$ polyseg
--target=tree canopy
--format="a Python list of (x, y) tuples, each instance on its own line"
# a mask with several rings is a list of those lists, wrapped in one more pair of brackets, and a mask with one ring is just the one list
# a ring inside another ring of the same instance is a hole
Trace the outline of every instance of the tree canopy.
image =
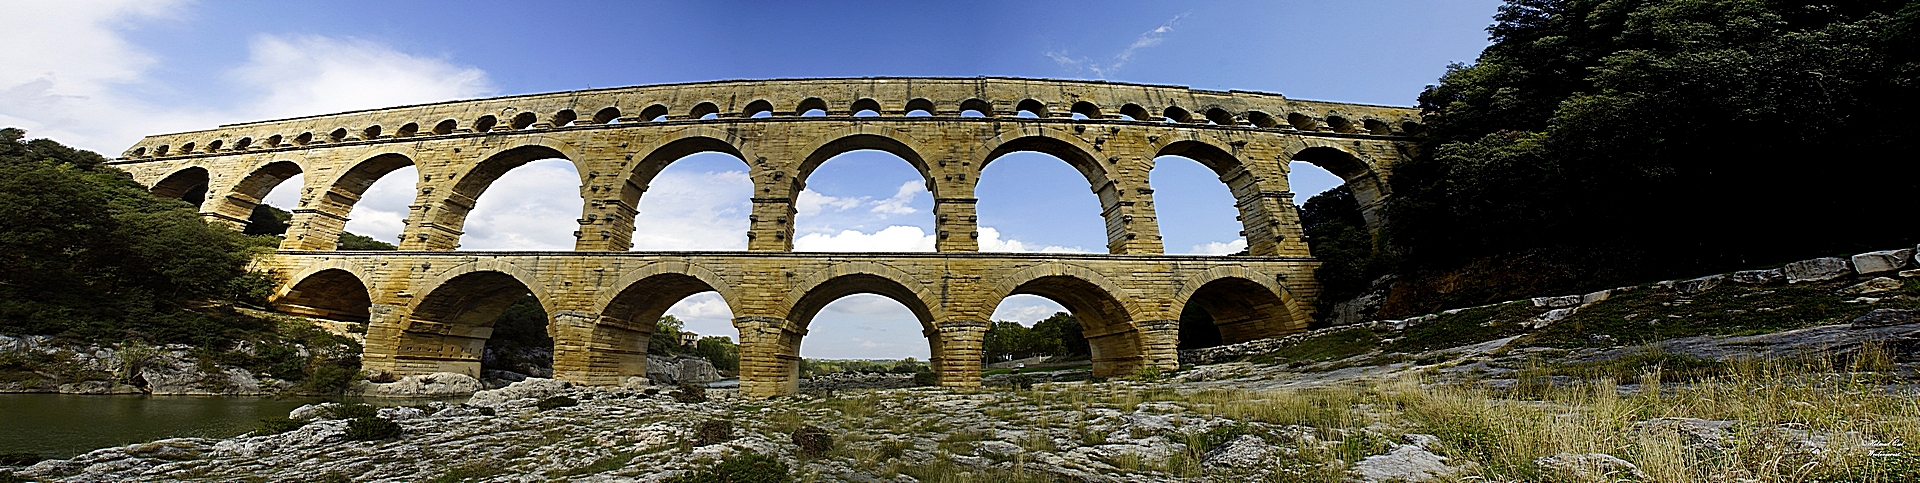
[(1413, 269), (1455, 266), (1528, 252), (1572, 275), (1561, 279), (1525, 281), (1532, 290), (1563, 289), (1708, 272), (1815, 256), (1901, 246), (1920, 239), (1920, 226), (1891, 219), (1920, 193), (1920, 164), (1903, 148), (1917, 127), (1911, 111), (1920, 100), (1920, 2), (1862, 1), (1828, 5), (1768, 0), (1508, 0), (1489, 29), (1493, 43), (1471, 65), (1456, 65), (1418, 97), (1428, 129), (1418, 157), (1394, 167), (1388, 238)]

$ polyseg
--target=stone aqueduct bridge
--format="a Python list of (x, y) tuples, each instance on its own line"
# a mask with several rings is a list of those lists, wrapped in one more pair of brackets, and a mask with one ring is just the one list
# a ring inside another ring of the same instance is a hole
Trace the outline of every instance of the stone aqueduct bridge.
[[(164, 197), (203, 197), (202, 214), (237, 226), (278, 183), (303, 173), (299, 204), (281, 250), (256, 262), (284, 278), (274, 306), (286, 312), (369, 324), (364, 366), (404, 374), (447, 371), (475, 374), (493, 322), (509, 304), (531, 292), (549, 312), (557, 378), (606, 385), (643, 374), (652, 322), (674, 303), (697, 292), (716, 291), (738, 317), (744, 392), (760, 397), (794, 392), (800, 343), (813, 316), (836, 298), (857, 293), (884, 295), (910, 308), (924, 328), (941, 385), (979, 385), (982, 339), (992, 311), (1009, 294), (1034, 294), (1061, 302), (1084, 325), (1098, 375), (1128, 374), (1144, 366), (1174, 367), (1181, 311), (1191, 302), (1210, 313), (1224, 341), (1234, 342), (1299, 330), (1311, 320), (1318, 286), (1288, 186), (1289, 161), (1310, 161), (1346, 179), (1374, 227), (1392, 164), (1408, 155), (1416, 113), (1410, 109), (1294, 100), (1271, 94), (1118, 83), (1004, 78), (852, 78), (706, 82), (501, 97), (230, 125), (211, 130), (148, 136), (114, 162)], [(854, 149), (892, 152), (919, 171), (934, 199), (938, 253), (792, 253), (795, 199), (812, 171), (825, 160)], [(974, 191), (980, 171), (1002, 155), (1023, 151), (1047, 153), (1077, 168), (1103, 207), (1110, 255), (978, 253)], [(677, 159), (709, 150), (740, 158), (755, 185), (747, 252), (628, 252), (639, 201), (658, 172)], [(457, 252), (465, 217), (491, 183), (516, 166), (548, 157), (571, 160), (581, 177), (582, 208), (575, 252)], [(1245, 256), (1163, 256), (1148, 174), (1159, 156), (1189, 157), (1213, 170), (1234, 195), (1250, 253)], [(416, 194), (398, 252), (333, 251), (352, 207), (374, 181), (406, 165), (417, 167)]]

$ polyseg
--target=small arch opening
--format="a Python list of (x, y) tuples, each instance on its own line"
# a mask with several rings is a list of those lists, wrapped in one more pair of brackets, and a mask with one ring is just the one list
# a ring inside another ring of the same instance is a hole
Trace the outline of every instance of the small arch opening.
[(976, 98), (971, 98), (964, 101), (960, 104), (960, 115), (963, 117), (991, 117), (993, 112), (992, 103)]
[(644, 109), (640, 114), (639, 119), (644, 122), (656, 122), (665, 121), (668, 115), (669, 108), (662, 104), (654, 104)]
[(718, 119), (719, 108), (713, 102), (703, 102), (694, 106), (689, 112), (689, 117), (693, 119)]
[(270, 148), (275, 148), (280, 147), (283, 142), (282, 135), (276, 134), (268, 137), (264, 142), (265, 145)]
[(555, 127), (562, 127), (571, 126), (578, 118), (577, 113), (571, 109), (565, 109), (555, 113), (551, 119), (550, 124)]
[(1163, 111), (1163, 117), (1166, 122), (1179, 123), (1189, 123), (1193, 122), (1192, 114), (1183, 108), (1176, 106), (1170, 106)]
[(338, 128), (332, 131), (328, 135), (328, 142), (332, 143), (336, 143), (345, 141), (349, 131), (343, 128)]
[(473, 128), (475, 132), (487, 132), (492, 130), (497, 125), (498, 121), (496, 117), (492, 115), (484, 115), (476, 120)]
[(1362, 121), (1362, 126), (1366, 132), (1375, 135), (1390, 135), (1392, 134), (1390, 125), (1385, 122), (1375, 119), (1366, 119)]
[(366, 128), (362, 131), (363, 139), (369, 140), (378, 139), (382, 133), (382, 128), (378, 125), (373, 125)]
[(188, 142), (182, 144), (179, 149), (179, 154), (184, 155), (191, 154), (195, 152), (195, 142)]
[(147, 151), (147, 148), (143, 147), (137, 147), (129, 153), (131, 157), (144, 157)]
[(796, 107), (795, 112), (802, 116), (811, 117), (826, 116), (827, 105), (825, 101), (816, 97), (810, 97), (801, 101)]
[(520, 130), (527, 129), (534, 125), (538, 120), (536, 113), (530, 112), (522, 112), (514, 116), (510, 123), (510, 127), (514, 130)]
[(933, 102), (924, 98), (916, 98), (907, 102), (905, 108), (907, 112), (906, 115), (912, 117), (919, 117), (932, 116), (936, 108)]
[(1146, 109), (1136, 104), (1124, 104), (1120, 111), (1120, 115), (1129, 120), (1136, 121), (1143, 121), (1148, 120), (1150, 115)]
[(1100, 119), (1103, 117), (1098, 106), (1090, 102), (1081, 101), (1071, 105), (1071, 113), (1075, 119)]
[(232, 149), (236, 150), (236, 151), (249, 149), (253, 143), (253, 139), (250, 137), (243, 137), (236, 141)]
[(207, 152), (212, 153), (218, 152), (223, 145), (223, 141), (219, 140), (213, 140), (208, 143), (206, 148)]
[(1355, 133), (1357, 130), (1354, 123), (1342, 116), (1335, 115), (1331, 115), (1326, 118), (1327, 123), (1332, 130), (1339, 133)]
[(1311, 117), (1301, 113), (1295, 112), (1288, 115), (1288, 123), (1296, 129), (1304, 131), (1314, 131), (1318, 130), (1318, 122)]
[(1401, 123), (1401, 130), (1404, 134), (1412, 136), (1418, 136), (1425, 133), (1425, 127), (1421, 123), (1410, 121)]
[(1249, 111), (1247, 114), (1248, 121), (1255, 126), (1263, 128), (1274, 128), (1279, 126), (1279, 121), (1272, 116), (1266, 113), (1258, 111)]
[(169, 153), (170, 146), (165, 144), (158, 146), (155, 150), (155, 156), (158, 157), (163, 156), (167, 156)]
[(773, 108), (770, 102), (763, 99), (753, 101), (746, 106), (742, 113), (745, 117), (752, 118), (756, 118), (769, 117), (773, 115)]
[(419, 126), (417, 123), (409, 122), (400, 127), (395, 133), (395, 137), (401, 138), (417, 136), (419, 130)]
[(875, 117), (881, 115), (881, 105), (876, 101), (870, 98), (864, 98), (854, 102), (850, 107), (850, 109), (855, 117)]
[(608, 106), (596, 112), (591, 119), (592, 124), (606, 124), (613, 123), (621, 117), (621, 111), (616, 107)]
[(437, 135), (447, 135), (453, 133), (457, 128), (457, 121), (450, 119), (446, 119), (436, 124), (432, 132)]
[(1223, 126), (1237, 125), (1232, 114), (1224, 109), (1220, 108), (1212, 108), (1205, 111), (1205, 116), (1208, 121), (1213, 124)]
[(1017, 104), (1017, 117), (1038, 118), (1043, 118), (1048, 117), (1048, 110), (1045, 103), (1032, 99), (1026, 99)]

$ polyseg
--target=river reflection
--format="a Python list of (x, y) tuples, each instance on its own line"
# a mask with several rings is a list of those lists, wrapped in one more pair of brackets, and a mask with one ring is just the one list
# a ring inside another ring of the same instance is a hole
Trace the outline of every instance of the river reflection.
[[(189, 396), (22, 394), (0, 394), (0, 453), (27, 452), (50, 458), (66, 458), (96, 449), (175, 437), (225, 438), (242, 434), (257, 428), (262, 418), (281, 416), (302, 405), (322, 401), (318, 398), (203, 397)], [(378, 405), (420, 404), (423, 400), (407, 401), (364, 401)]]

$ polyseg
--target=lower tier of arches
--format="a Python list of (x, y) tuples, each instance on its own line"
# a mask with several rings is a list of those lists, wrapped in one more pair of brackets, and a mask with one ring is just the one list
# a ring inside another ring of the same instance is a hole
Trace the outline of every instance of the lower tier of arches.
[(1318, 291), (1311, 272), (1319, 263), (1308, 258), (1029, 254), (884, 253), (872, 254), (729, 252), (393, 252), (281, 251), (258, 261), (282, 280), (272, 303), (282, 312), (366, 324), (364, 367), (403, 375), (448, 372), (479, 376), (483, 352), (499, 317), (513, 303), (532, 296), (548, 316), (547, 331), (554, 344), (554, 377), (583, 384), (610, 385), (646, 375), (646, 351), (657, 320), (671, 305), (694, 294), (713, 292), (729, 306), (739, 345), (742, 392), (755, 398), (791, 394), (797, 390), (801, 347), (813, 318), (830, 302), (852, 294), (874, 294), (903, 304), (922, 327), (941, 386), (979, 386), (983, 343), (994, 309), (1010, 295), (1035, 295), (1056, 301), (1072, 313), (1088, 342), (1095, 377), (1126, 376), (1147, 368), (1175, 369), (1183, 309), (1193, 306), (1213, 319), (1212, 336), (1226, 344), (1306, 330)]

